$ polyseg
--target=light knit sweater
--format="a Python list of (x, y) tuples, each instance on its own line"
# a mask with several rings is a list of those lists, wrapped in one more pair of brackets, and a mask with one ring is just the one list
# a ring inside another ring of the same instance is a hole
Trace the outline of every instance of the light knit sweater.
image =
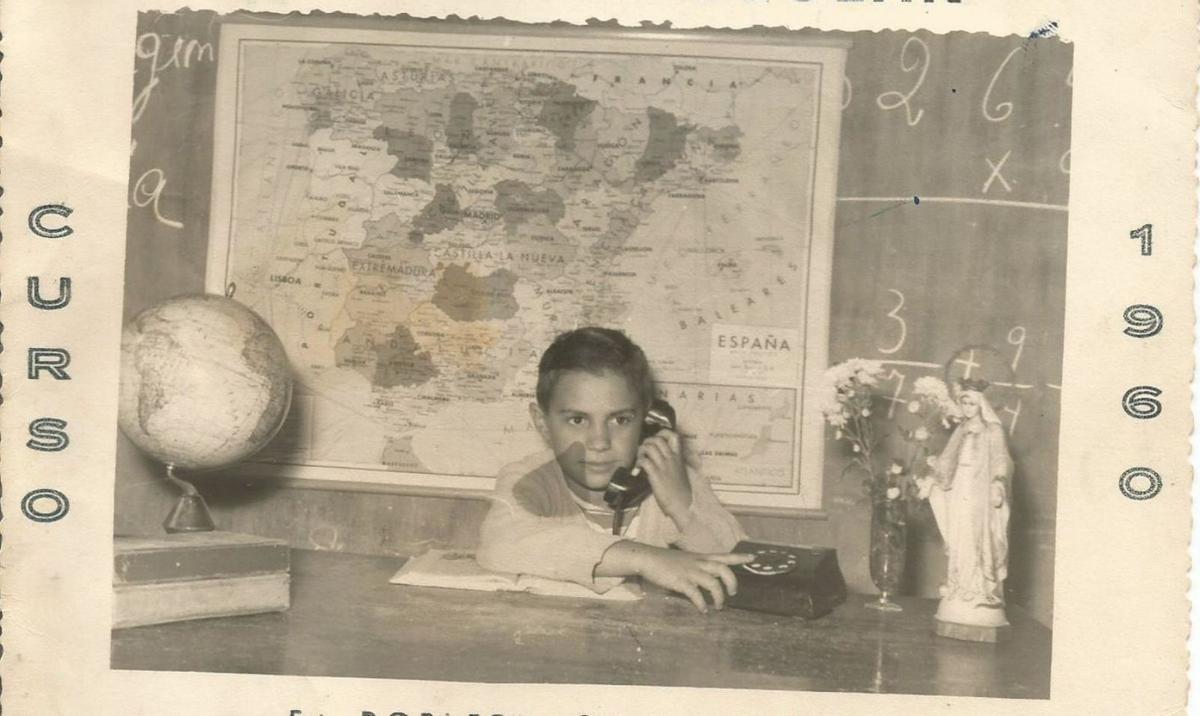
[(534, 575), (578, 583), (601, 593), (624, 581), (619, 577), (597, 577), (592, 573), (608, 548), (624, 538), (659, 547), (673, 546), (696, 553), (728, 553), (746, 535), (734, 517), (719, 503), (706, 477), (688, 468), (693, 500), (682, 529), (662, 511), (653, 496), (646, 498), (637, 508), (625, 511), (621, 536), (611, 534), (612, 511), (603, 506), (590, 505), (579, 498), (568, 488), (565, 475), (551, 452), (547, 450), (505, 467), (499, 475), (489, 511), (482, 526), (477, 561), (490, 570)]

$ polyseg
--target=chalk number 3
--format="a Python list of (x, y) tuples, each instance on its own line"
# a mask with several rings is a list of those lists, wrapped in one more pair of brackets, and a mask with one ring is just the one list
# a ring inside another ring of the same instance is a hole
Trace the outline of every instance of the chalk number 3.
[(894, 289), (889, 289), (889, 292), (895, 295), (898, 299), (896, 304), (892, 310), (886, 316), (896, 321), (899, 325), (899, 337), (895, 344), (889, 348), (878, 348), (879, 352), (885, 354), (893, 354), (899, 351), (903, 347), (907, 334), (907, 326), (905, 320), (898, 314), (905, 304), (905, 297), (901, 291)]

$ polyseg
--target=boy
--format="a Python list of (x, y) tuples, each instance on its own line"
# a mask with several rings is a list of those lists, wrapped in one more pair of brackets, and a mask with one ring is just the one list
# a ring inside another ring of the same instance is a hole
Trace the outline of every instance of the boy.
[[(477, 560), (486, 568), (572, 581), (602, 593), (632, 575), (687, 596), (701, 612), (707, 611), (705, 591), (719, 610), (738, 587), (730, 566), (750, 561), (753, 556), (728, 553), (745, 535), (736, 520), (719, 504), (706, 479), (686, 468), (678, 434), (668, 429), (640, 443), (641, 424), (653, 396), (653, 383), (644, 352), (620, 331), (587, 326), (558, 336), (541, 357), (535, 403), (529, 405), (533, 423), (554, 453), (541, 453), (501, 470), (491, 507), (482, 527)], [(602, 497), (615, 469), (636, 464), (645, 471), (654, 493), (624, 515), (625, 528), (619, 536), (609, 533), (613, 515)]]

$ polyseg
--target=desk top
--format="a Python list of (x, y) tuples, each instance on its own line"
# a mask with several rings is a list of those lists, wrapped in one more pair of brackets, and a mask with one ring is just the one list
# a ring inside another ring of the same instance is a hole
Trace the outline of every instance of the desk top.
[(863, 607), (872, 597), (854, 594), (831, 614), (814, 622), (731, 609), (702, 615), (686, 600), (652, 592), (641, 602), (609, 602), (497, 592), (475, 592), (391, 585), (388, 581), (404, 559), (295, 550), (292, 565), (292, 607), (285, 613), (211, 619), (113, 631), (112, 668), (495, 682), (631, 684), (1039, 698), (1049, 698), (1051, 632), (1017, 610), (1011, 610), (1012, 640), (998, 645), (961, 642), (934, 636), (933, 600), (900, 599), (904, 612), (887, 614)]

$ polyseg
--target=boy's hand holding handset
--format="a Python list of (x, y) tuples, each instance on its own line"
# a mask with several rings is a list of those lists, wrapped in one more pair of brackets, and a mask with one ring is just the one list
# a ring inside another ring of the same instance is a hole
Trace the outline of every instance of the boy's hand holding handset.
[(674, 430), (664, 429), (642, 442), (638, 449), (636, 463), (644, 471), (652, 489), (652, 494), (665, 514), (672, 519), (681, 531), (685, 529), (690, 513), (692, 494), (681, 449), (681, 439)]

